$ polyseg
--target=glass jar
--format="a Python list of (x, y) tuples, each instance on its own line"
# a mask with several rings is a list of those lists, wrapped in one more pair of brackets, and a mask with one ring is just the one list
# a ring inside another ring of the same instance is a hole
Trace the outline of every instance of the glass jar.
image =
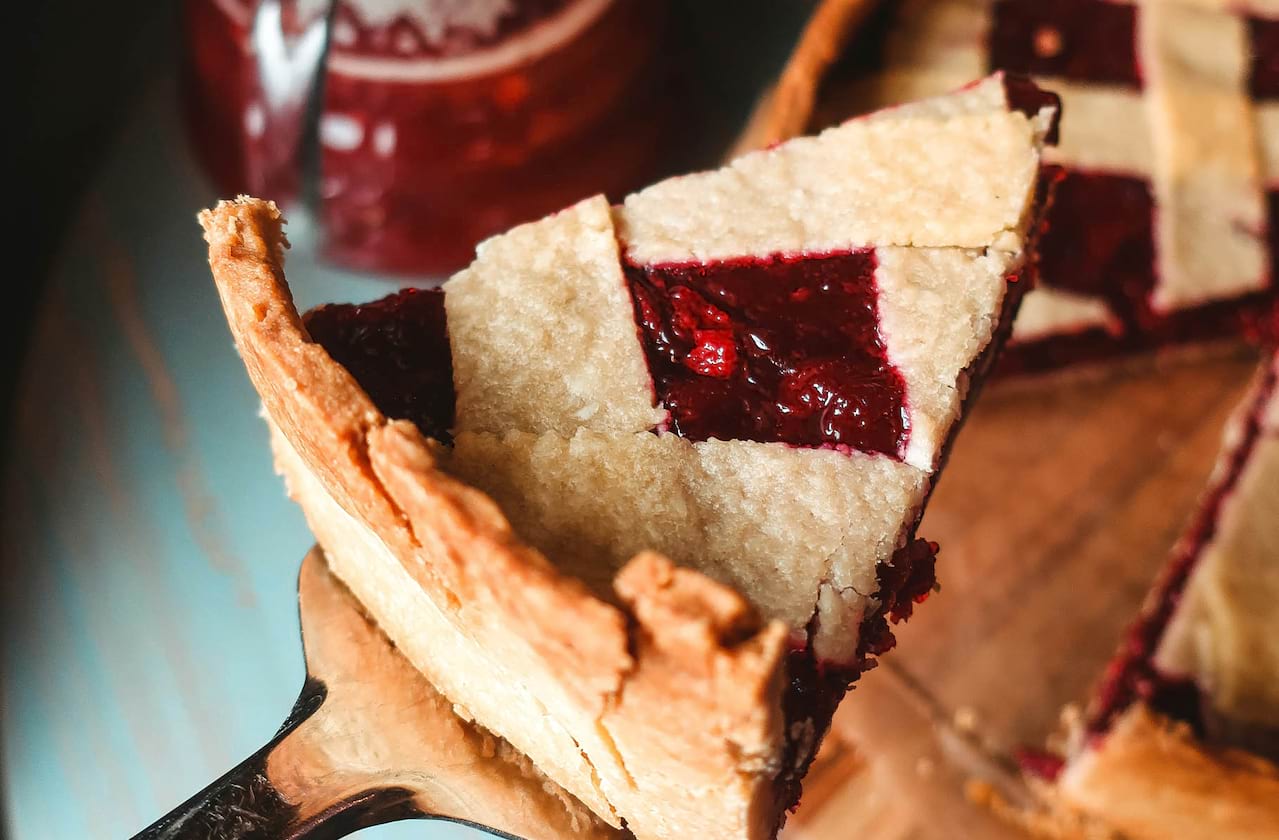
[[(438, 275), (466, 265), (478, 240), (601, 191), (616, 198), (648, 180), (660, 164), (672, 108), (670, 61), (663, 57), (665, 3), (643, 0), (338, 0), (332, 20), (319, 123), (320, 174), (318, 211), (325, 257), (347, 266), (377, 271)], [(298, 195), (296, 160), (272, 145), (281, 143), (266, 97), (270, 90), (251, 36), (257, 3), (253, 0), (186, 0), (187, 121), (198, 152), (222, 191), (255, 193), (287, 204)], [(303, 0), (288, 5), (298, 16), (324, 14), (323, 0)]]

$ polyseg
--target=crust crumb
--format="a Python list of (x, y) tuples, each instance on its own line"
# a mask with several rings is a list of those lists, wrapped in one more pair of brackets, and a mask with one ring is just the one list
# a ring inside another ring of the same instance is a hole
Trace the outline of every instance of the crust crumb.
[(1123, 840), (1122, 835), (1055, 801), (1050, 791), (1044, 785), (1035, 785), (1044, 807), (1028, 809), (1012, 804), (992, 785), (985, 781), (973, 779), (965, 784), (965, 796), (974, 805), (991, 813), (1003, 822), (1016, 827), (1037, 838), (1048, 840)]

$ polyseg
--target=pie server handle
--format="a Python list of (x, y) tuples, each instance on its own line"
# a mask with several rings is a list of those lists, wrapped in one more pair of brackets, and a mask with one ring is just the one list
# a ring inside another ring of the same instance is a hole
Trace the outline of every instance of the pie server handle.
[(493, 737), (462, 721), (451, 704), (391, 643), (365, 615), (354, 597), (329, 570), (325, 556), (317, 547), (303, 560), (298, 579), (298, 602), (307, 677), (297, 701), (274, 738), (240, 764), (136, 836), (135, 840), (317, 840), (344, 836), (364, 827), (408, 818), (465, 824), (508, 840), (620, 840), (630, 833), (609, 827), (564, 793), (548, 791), (545, 778), (529, 771), (528, 763), (495, 746)]
[(279, 732), (266, 745), (181, 805), (135, 836), (135, 840), (321, 840), (342, 837), (364, 827), (392, 821), (426, 816), (414, 805), (414, 794), (409, 790), (392, 787), (357, 789), (317, 809), (289, 802), (281, 792), (271, 774), (276, 772), (271, 758), (287, 752), (295, 745), (289, 743), (300, 725), (309, 719), (324, 705), (328, 692), (323, 684), (309, 677), (298, 699)]

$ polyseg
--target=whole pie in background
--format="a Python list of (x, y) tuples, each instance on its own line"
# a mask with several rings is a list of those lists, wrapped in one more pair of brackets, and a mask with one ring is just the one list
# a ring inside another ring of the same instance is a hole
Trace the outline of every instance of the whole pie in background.
[[(1041, 285), (1028, 295), (999, 369), (1011, 373), (1035, 372), (1178, 347), (1210, 345), (1239, 334), (1253, 335), (1271, 328), (1259, 318), (1275, 294), (1276, 231), (1279, 227), (1279, 6), (1272, 2), (1149, 0), (889, 0), (880, 3), (828, 0), (815, 17), (807, 54), (796, 53), (777, 100), (765, 104), (753, 143), (832, 124), (855, 114), (951, 89), (996, 70), (1025, 74), (1062, 96), (1061, 140), (1045, 157), (1064, 168), (1039, 250)], [(848, 16), (867, 16), (845, 44)]]
[(1057, 99), (1026, 82), (995, 75), (950, 95), (890, 110), (738, 159), (724, 169), (669, 179), (612, 206), (597, 196), (480, 244), (475, 261), (437, 291), (405, 291), (371, 304), (326, 306), (299, 317), (283, 277), (284, 223), (273, 204), (245, 197), (202, 214), (213, 273), (239, 351), (264, 404), (278, 467), (340, 578), (397, 646), (468, 718), (509, 741), (601, 817), (644, 838), (766, 838), (780, 827), (840, 699), (857, 677), (894, 644), (890, 627), (933, 589), (935, 546), (914, 533), (953, 435), (1004, 339), (1025, 289), (1042, 207), (1041, 146), (1055, 128)]

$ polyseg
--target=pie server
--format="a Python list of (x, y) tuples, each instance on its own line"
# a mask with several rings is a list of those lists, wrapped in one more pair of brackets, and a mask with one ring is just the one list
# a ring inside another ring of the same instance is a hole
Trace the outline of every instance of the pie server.
[(136, 836), (134, 840), (286, 840), (317, 840), (340, 837), (367, 826), (405, 819), (439, 820), (479, 827), (498, 837), (533, 840), (619, 840), (630, 835), (604, 825), (581, 804), (550, 784), (515, 749), (457, 718), (450, 703), (407, 661), (362, 613), (357, 601), (331, 574), (318, 546), (304, 558), (299, 578), (299, 607), (307, 676), (298, 699), (276, 736), (243, 762)]

